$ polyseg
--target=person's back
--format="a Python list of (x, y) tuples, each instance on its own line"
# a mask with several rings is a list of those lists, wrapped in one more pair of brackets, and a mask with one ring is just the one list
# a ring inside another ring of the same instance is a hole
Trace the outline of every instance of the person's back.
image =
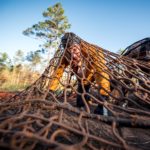
[[(148, 65), (150, 65), (150, 37), (146, 38), (145, 38), (136, 42), (129, 46), (123, 51), (122, 55), (125, 56), (141, 61), (147, 64)], [(149, 73), (150, 71), (150, 69), (149, 69), (145, 67), (141, 67), (141, 69), (145, 72)]]
[(150, 61), (150, 38), (145, 38), (143, 39), (138, 41), (129, 46), (123, 51), (122, 55), (124, 56), (128, 56), (128, 57), (143, 61)]

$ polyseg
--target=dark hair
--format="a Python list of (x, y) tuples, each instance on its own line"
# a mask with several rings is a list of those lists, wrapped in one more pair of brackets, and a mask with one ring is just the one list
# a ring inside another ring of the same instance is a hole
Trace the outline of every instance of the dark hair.
[(81, 38), (80, 38), (75, 34), (71, 32), (67, 32), (69, 33), (65, 33), (65, 34), (61, 39), (61, 43), (64, 49), (65, 48), (72, 46), (71, 45), (75, 43), (80, 44), (81, 40)]

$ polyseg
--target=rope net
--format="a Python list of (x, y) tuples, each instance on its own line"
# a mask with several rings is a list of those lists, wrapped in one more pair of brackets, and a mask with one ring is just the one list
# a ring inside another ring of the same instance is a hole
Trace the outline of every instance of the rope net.
[[(62, 149), (76, 150), (81, 149), (90, 149), (94, 150), (99, 149), (149, 149), (150, 145), (150, 72), (150, 65), (147, 63), (116, 54), (95, 45), (89, 43), (80, 38), (72, 33), (66, 33), (60, 44), (60, 45), (53, 58), (50, 60), (49, 65), (45, 70), (39, 79), (34, 82), (30, 87), (10, 98), (1, 100), (0, 107), (0, 147), (3, 148), (39, 150)], [(73, 58), (68, 48), (75, 43), (80, 44), (80, 67), (73, 66)], [(104, 110), (104, 115), (95, 114), (95, 110), (99, 107)], [(77, 107), (77, 97), (82, 103), (82, 107)]]

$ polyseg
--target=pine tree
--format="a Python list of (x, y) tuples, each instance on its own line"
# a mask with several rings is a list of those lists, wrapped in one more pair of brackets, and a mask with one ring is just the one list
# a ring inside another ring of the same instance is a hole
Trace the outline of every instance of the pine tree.
[(69, 29), (71, 25), (69, 23), (67, 18), (64, 14), (64, 10), (61, 4), (62, 3), (56, 3), (54, 6), (50, 7), (48, 7), (46, 11), (43, 12), (43, 17), (46, 19), (43, 21), (39, 22), (31, 27), (27, 29), (22, 33), (25, 35), (35, 37), (44, 40), (44, 45), (43, 43), (44, 48), (57, 48), (57, 47), (59, 43), (60, 37), (65, 33), (67, 29)]
[(37, 51), (31, 51), (27, 54), (26, 59), (29, 63), (30, 62), (32, 70), (33, 70), (33, 73), (35, 71), (38, 64), (41, 64), (42, 59), (41, 52), (40, 50), (35, 50)]
[(10, 69), (11, 65), (11, 60), (6, 52), (2, 52), (4, 53), (0, 53), (0, 71), (1, 71), (5, 69)]

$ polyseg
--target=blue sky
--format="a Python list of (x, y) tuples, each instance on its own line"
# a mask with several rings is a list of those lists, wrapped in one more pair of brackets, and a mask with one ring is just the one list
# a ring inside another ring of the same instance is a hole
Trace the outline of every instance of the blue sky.
[(65, 10), (65, 14), (68, 18), (72, 26), (69, 31), (74, 32), (84, 39), (90, 42), (98, 45), (111, 51), (115, 52), (121, 48), (124, 48), (136, 41), (146, 37), (150, 37), (150, 0), (0, 0), (0, 52), (7, 52), (11, 56), (13, 56), (16, 50), (20, 49), (26, 51), (37, 50), (40, 43), (40, 41), (27, 37), (22, 34), (22, 31), (36, 23), (43, 20), (42, 13), (45, 10), (50, 6), (54, 5), (57, 2), (61, 2)]

